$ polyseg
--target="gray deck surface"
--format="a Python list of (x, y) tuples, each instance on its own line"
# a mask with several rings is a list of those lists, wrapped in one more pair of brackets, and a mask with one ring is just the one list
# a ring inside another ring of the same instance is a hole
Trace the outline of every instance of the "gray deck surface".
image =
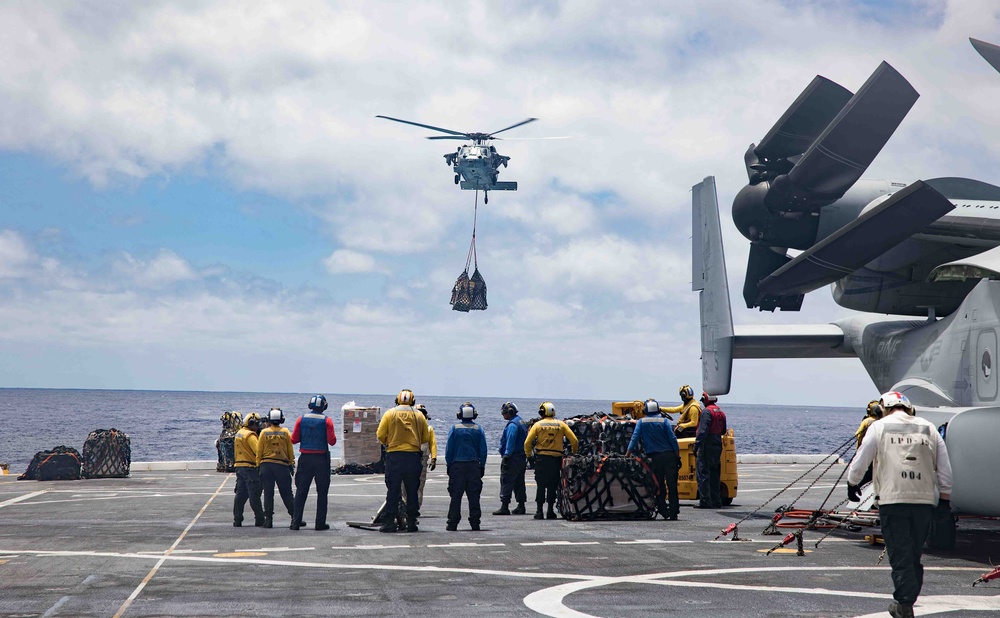
[[(760, 535), (775, 507), (791, 500), (798, 491), (776, 500), (739, 529), (746, 542), (711, 541), (722, 528), (756, 508), (811, 466), (766, 464), (740, 465), (740, 492), (733, 506), (719, 511), (695, 509), (683, 501), (679, 522), (650, 521), (602, 522), (535, 521), (529, 516), (495, 517), (487, 514), (498, 506), (498, 468), (491, 464), (485, 481), (483, 531), (471, 532), (464, 520), (458, 532), (445, 532), (446, 478), (442, 466), (428, 478), (419, 533), (384, 534), (346, 527), (345, 521), (368, 521), (385, 498), (382, 476), (335, 476), (330, 490), (330, 531), (313, 531), (314, 499), (306, 503), (307, 528), (291, 532), (283, 515), (275, 529), (232, 526), (233, 475), (189, 472), (142, 472), (130, 478), (63, 482), (16, 482), (13, 476), (0, 476), (0, 616), (446, 616), (469, 615), (508, 616), (884, 616), (892, 592), (887, 562), (875, 567), (881, 548), (867, 546), (860, 533), (836, 532), (815, 549), (818, 532), (806, 532), (807, 555), (762, 554), (781, 538)], [(972, 587), (971, 583), (1000, 559), (1000, 526), (996, 521), (961, 520), (958, 549), (925, 557), (925, 583), (917, 615), (988, 616), (1000, 611), (1000, 582)], [(796, 505), (815, 508), (824, 499), (831, 485), (822, 481)], [(840, 501), (845, 491), (838, 487), (833, 500)]]

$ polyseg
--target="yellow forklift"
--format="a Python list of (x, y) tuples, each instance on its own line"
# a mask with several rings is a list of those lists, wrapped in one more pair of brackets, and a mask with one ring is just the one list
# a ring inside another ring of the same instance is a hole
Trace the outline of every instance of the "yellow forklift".
[[(695, 438), (678, 438), (680, 462), (678, 478), (678, 488), (679, 498), (683, 500), (699, 500), (696, 477), (696, 459), (694, 449)], [(731, 505), (737, 493), (738, 479), (734, 433), (731, 428), (723, 437), (723, 449), (721, 458), (720, 493), (723, 505)], [(634, 420), (644, 417), (645, 406), (643, 401), (629, 401), (627, 402), (612, 402), (612, 413), (616, 416), (631, 416)]]

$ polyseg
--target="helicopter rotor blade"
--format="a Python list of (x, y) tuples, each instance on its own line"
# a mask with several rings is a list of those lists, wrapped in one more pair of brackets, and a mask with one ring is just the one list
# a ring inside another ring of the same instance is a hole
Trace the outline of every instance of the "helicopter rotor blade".
[(434, 130), (456, 136), (461, 136), (460, 139), (469, 139), (468, 134), (448, 129), (437, 127), (430, 125), (414, 122), (400, 119), (381, 115), (377, 115), (376, 118), (382, 118), (397, 122)]
[(574, 139), (574, 136), (547, 136), (545, 137), (525, 137), (503, 138), (494, 138), (495, 140), (502, 141), (523, 141), (546, 140), (553, 140)]
[(497, 131), (488, 134), (492, 136), (511, 129), (522, 126), (531, 122), (538, 120), (537, 118), (529, 118), (518, 123)]
[(456, 136), (452, 135), (446, 136), (428, 136), (424, 139), (433, 140), (457, 140), (466, 141), (473, 138), (465, 135)]

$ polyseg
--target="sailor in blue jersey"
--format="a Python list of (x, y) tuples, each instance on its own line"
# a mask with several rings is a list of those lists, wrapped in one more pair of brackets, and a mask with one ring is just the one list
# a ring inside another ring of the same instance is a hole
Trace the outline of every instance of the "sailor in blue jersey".
[[(526, 467), (526, 458), (523, 447), (528, 431), (527, 423), (518, 414), (518, 408), (512, 402), (507, 402), (502, 405), (501, 412), (503, 417), (507, 422), (500, 439), (499, 452), (501, 456), (500, 483), (500, 491), (501, 507), (493, 515), (525, 514), (526, 491), (524, 478)], [(512, 512), (509, 508), (512, 496), (516, 498), (518, 505)]]
[[(656, 477), (658, 489), (657, 496), (657, 510), (665, 520), (677, 520), (679, 509), (678, 482), (678, 473), (680, 464), (678, 443), (668, 417), (661, 414), (658, 402), (649, 398), (645, 403), (645, 417), (638, 420), (630, 441), (626, 455), (631, 456), (641, 440), (646, 453), (650, 457), (652, 470)], [(669, 508), (665, 499), (665, 494), (669, 495)]]
[(461, 516), (461, 503), (463, 495), (467, 496), (469, 504), (469, 520), (472, 530), (479, 530), (481, 518), (480, 498), (482, 489), (488, 450), (485, 433), (481, 427), (474, 422), (478, 415), (471, 403), (466, 402), (461, 406), (457, 416), (459, 420), (449, 431), (445, 455), (449, 480), (448, 489), (451, 500), (448, 513), (446, 530), (455, 531)]
[(336, 438), (333, 420), (324, 414), (328, 406), (326, 398), (322, 395), (316, 395), (311, 398), (309, 405), (310, 412), (297, 419), (291, 435), (291, 443), (300, 445), (299, 465), (295, 475), (295, 513), (290, 528), (297, 531), (304, 523), (303, 517), (305, 505), (311, 483), (315, 480), (317, 495), (317, 506), (315, 522), (315, 529), (320, 531), (330, 529), (326, 520), (328, 505), (328, 493), (331, 476), (331, 463), (329, 446), (336, 444)]

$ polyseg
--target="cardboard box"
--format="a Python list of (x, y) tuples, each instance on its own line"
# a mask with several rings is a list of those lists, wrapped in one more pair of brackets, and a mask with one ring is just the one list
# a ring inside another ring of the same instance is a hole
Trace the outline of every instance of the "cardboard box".
[(368, 464), (381, 460), (381, 447), (377, 438), (377, 428), (382, 414), (381, 407), (370, 407), (358, 406), (352, 401), (342, 406), (343, 451), (344, 463)]

